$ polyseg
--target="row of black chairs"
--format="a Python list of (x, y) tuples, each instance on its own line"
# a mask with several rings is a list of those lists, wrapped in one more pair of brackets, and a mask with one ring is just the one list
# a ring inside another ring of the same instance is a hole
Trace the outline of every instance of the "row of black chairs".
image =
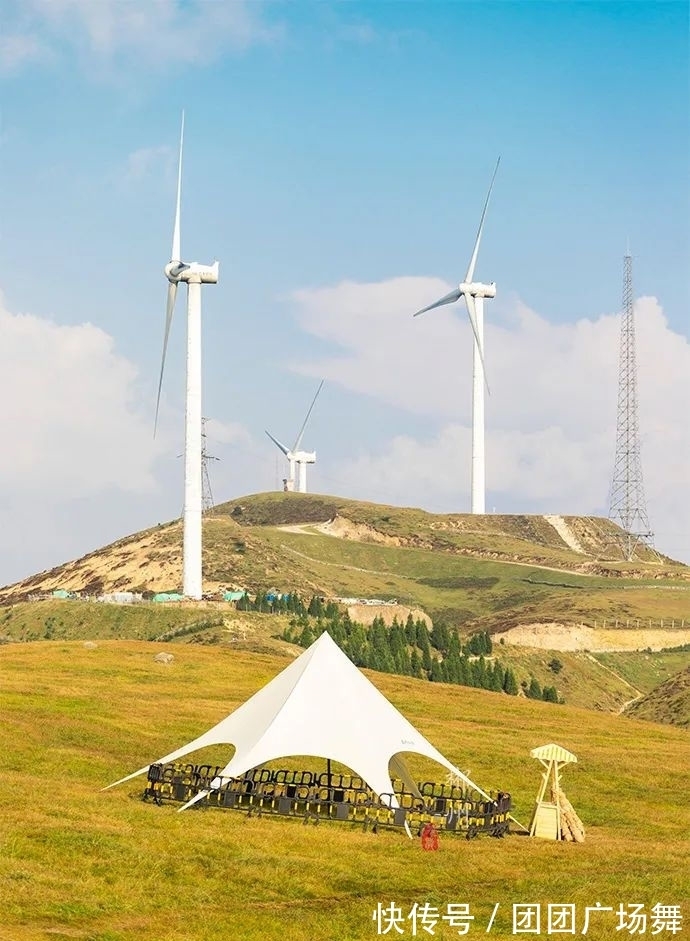
[(327, 819), (348, 821), (376, 829), (380, 826), (407, 827), (419, 830), (427, 823), (433, 823), (438, 830), (463, 833), (469, 838), (483, 832), (502, 837), (508, 830), (511, 805), (510, 795), (502, 792), (488, 801), (482, 794), (456, 786), (425, 782), (418, 786), (421, 797), (412, 793), (400, 782), (394, 780), (395, 793), (375, 796), (360, 777), (335, 773), (287, 770), (253, 769), (240, 778), (221, 779), (221, 787), (211, 788), (223, 769), (219, 766), (184, 764), (150, 766), (144, 799), (160, 804), (166, 801), (187, 802), (203, 790), (210, 790), (208, 796), (196, 805), (237, 809), (256, 816), (276, 814), (303, 818), (305, 823)]

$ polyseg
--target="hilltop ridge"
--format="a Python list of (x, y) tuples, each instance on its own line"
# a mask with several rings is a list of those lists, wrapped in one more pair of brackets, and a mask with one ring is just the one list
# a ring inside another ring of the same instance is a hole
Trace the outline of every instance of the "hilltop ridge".
[[(634, 562), (622, 562), (616, 542), (622, 531), (608, 520), (588, 517), (440, 514), (312, 494), (263, 493), (243, 497), (220, 505), (204, 517), (204, 591), (207, 599), (221, 598), (223, 589), (278, 590), (337, 597), (391, 599), (442, 618), (464, 630), (502, 631), (538, 624), (644, 627), (690, 625), (690, 568), (659, 556), (645, 546)], [(179, 519), (129, 536), (84, 556), (0, 589), (0, 604), (16, 604), (60, 589), (90, 597), (116, 591), (150, 592), (179, 591), (181, 583), (182, 526)]]
[[(256, 577), (256, 565), (247, 565), (248, 557), (254, 555), (253, 563), (264, 559), (264, 576), (295, 580), (275, 556), (275, 539), (267, 538), (271, 530), (290, 535), (326, 535), (350, 542), (420, 550), (481, 560), (509, 563), (608, 578), (653, 579), (690, 579), (690, 568), (659, 555), (646, 546), (640, 546), (634, 562), (623, 562), (617, 542), (623, 531), (608, 519), (576, 516), (434, 514), (420, 509), (395, 507), (328, 496), (293, 493), (261, 493), (240, 498), (218, 505), (204, 517), (204, 590), (210, 594), (230, 584), (245, 585), (249, 575)], [(175, 520), (128, 536), (74, 560), (0, 588), (0, 602), (60, 588), (92, 594), (117, 590), (148, 591), (179, 589), (181, 578), (181, 521)]]
[[(298, 592), (306, 602), (314, 595), (336, 600), (354, 621), (369, 624), (374, 616), (404, 622), (409, 612), (429, 625), (442, 622), (465, 638), (479, 631), (494, 635), (494, 656), (545, 685), (554, 683), (548, 651), (558, 651), (558, 661), (568, 665), (558, 679), (558, 689), (568, 700), (590, 708), (618, 709), (630, 699), (631, 685), (617, 673), (617, 659), (604, 668), (590, 654), (606, 651), (680, 651), (663, 654), (664, 661), (680, 669), (688, 662), (683, 650), (690, 642), (690, 568), (664, 559), (643, 547), (642, 558), (629, 563), (616, 559), (618, 528), (606, 520), (578, 517), (439, 514), (318, 495), (269, 493), (251, 495), (220, 505), (204, 517), (204, 600), (154, 604), (101, 604), (99, 598), (114, 592), (138, 592), (149, 598), (154, 592), (179, 591), (181, 583), (182, 525), (178, 520), (151, 528), (0, 590), (0, 642), (55, 639), (127, 638), (209, 644), (294, 657), (296, 649), (284, 640), (288, 616), (239, 611), (222, 597), (225, 589), (246, 589), (252, 594)], [(71, 592), (82, 600), (60, 600)], [(648, 673), (654, 665), (642, 654)]]

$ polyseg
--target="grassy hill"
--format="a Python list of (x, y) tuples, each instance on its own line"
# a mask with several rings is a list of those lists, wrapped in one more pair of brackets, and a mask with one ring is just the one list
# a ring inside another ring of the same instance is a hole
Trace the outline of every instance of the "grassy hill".
[[(542, 686), (554, 683), (548, 651), (556, 648), (566, 667), (555, 683), (568, 703), (616, 712), (633, 697), (647, 691), (623, 670), (587, 655), (592, 651), (675, 647), (690, 642), (690, 569), (642, 550), (642, 557), (629, 564), (616, 559), (615, 536), (621, 532), (609, 521), (574, 517), (437, 515), (410, 508), (397, 508), (316, 495), (271, 493), (249, 496), (220, 506), (204, 519), (204, 589), (216, 599), (221, 588), (297, 590), (306, 598), (315, 595), (391, 600), (445, 620), (465, 636), (482, 629), (504, 638), (505, 646), (495, 643), (495, 655), (516, 669), (518, 678), (536, 677)], [(127, 606), (54, 600), (49, 593), (61, 587), (89, 598), (103, 591), (180, 589), (182, 525), (177, 521), (139, 533), (78, 559), (0, 590), (0, 636), (13, 640), (122, 638), (228, 644), (237, 649), (285, 651), (277, 637), (288, 623), (235, 612), (234, 606), (217, 602)], [(675, 670), (688, 663), (686, 652)]]
[[(449, 610), (458, 623), (481, 621), (480, 628), (510, 626), (526, 617), (624, 619), (690, 618), (690, 568), (641, 550), (642, 558), (631, 563), (616, 561), (614, 537), (621, 532), (610, 521), (576, 517), (554, 518), (578, 551), (569, 546), (548, 517), (445, 515), (305, 494), (268, 493), (251, 496), (219, 506), (204, 521), (204, 589), (211, 594), (227, 586), (294, 588), (304, 593), (390, 598), (421, 605), (430, 613)], [(92, 595), (105, 591), (179, 589), (181, 580), (181, 522), (175, 521), (135, 534), (78, 559), (0, 590), (0, 601), (24, 600), (31, 594), (62, 588)]]
[(635, 718), (676, 725), (687, 729), (690, 728), (690, 665), (654, 688), (645, 696), (632, 704), (626, 711), (626, 715)]
[[(547, 904), (574, 904), (579, 935), (586, 907), (598, 902), (615, 910), (592, 918), (587, 936), (597, 941), (617, 936), (615, 909), (635, 903), (679, 905), (688, 918), (687, 852), (690, 821), (685, 792), (690, 743), (681, 730), (566, 706), (559, 707), (492, 693), (375, 674), (368, 675), (389, 699), (446, 755), (486, 789), (508, 789), (513, 795), (516, 818), (528, 824), (542, 766), (529, 757), (529, 749), (554, 740), (577, 754), (578, 762), (563, 773), (563, 788), (587, 828), (583, 845), (551, 843), (511, 834), (502, 840), (442, 837), (439, 853), (426, 853), (398, 832), (373, 833), (337, 823), (306, 827), (296, 820), (254, 819), (229, 811), (177, 811), (141, 802), (141, 778), (106, 793), (99, 789), (205, 730), (263, 685), (287, 662), (284, 658), (217, 647), (106, 640), (93, 649), (60, 640), (1, 646), (0, 809), (5, 826), (0, 837), (0, 939), (31, 941), (53, 937), (103, 941), (137, 941), (146, 936), (171, 941), (245, 939), (252, 941), (362, 941), (376, 936), (372, 915), (378, 903), (400, 905), (406, 916), (414, 903), (435, 905), (444, 913), (448, 903), (468, 903), (475, 919), (469, 935), (484, 934), (495, 904), (500, 906), (490, 935), (502, 941), (513, 937), (511, 904), (541, 904), (544, 934)], [(176, 656), (171, 664), (154, 663), (154, 654), (165, 648)], [(438, 924), (435, 936), (447, 941), (458, 932)]]

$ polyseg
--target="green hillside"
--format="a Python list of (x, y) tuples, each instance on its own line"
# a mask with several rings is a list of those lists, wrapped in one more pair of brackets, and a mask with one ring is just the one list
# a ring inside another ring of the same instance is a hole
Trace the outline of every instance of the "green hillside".
[(671, 724), (690, 729), (690, 665), (655, 688), (645, 696), (632, 704), (626, 711), (626, 715), (633, 718)]
[[(615, 527), (609, 521), (580, 518), (558, 518), (581, 551), (571, 549), (546, 517), (445, 515), (303, 494), (270, 493), (251, 496), (218, 507), (204, 521), (204, 589), (212, 596), (225, 587), (296, 589), (301, 593), (397, 600), (447, 618), (463, 630), (503, 630), (534, 621), (585, 622), (592, 626), (661, 627), (679, 627), (685, 618), (690, 628), (690, 568), (651, 556), (628, 563), (613, 560)], [(181, 576), (181, 526), (178, 520), (128, 537), (84, 557), (0, 590), (0, 601), (17, 602), (61, 588), (92, 596), (107, 590), (159, 591), (179, 589)]]
[[(0, 646), (0, 751), (0, 811), (4, 824), (0, 838), (0, 937), (13, 941), (35, 941), (52, 937), (104, 941), (137, 941), (152, 936), (170, 941), (246, 939), (250, 941), (362, 941), (376, 936), (372, 915), (378, 903), (410, 907), (427, 903), (444, 911), (449, 903), (467, 903), (475, 919), (469, 936), (484, 934), (492, 912), (499, 905), (491, 936), (503, 941), (513, 937), (511, 904), (540, 904), (545, 918), (548, 904), (574, 904), (579, 934), (586, 907), (600, 903), (613, 909), (591, 920), (587, 937), (602, 941), (618, 936), (615, 910), (636, 903), (649, 912), (656, 903), (679, 905), (686, 918), (690, 901), (685, 873), (690, 817), (684, 796), (690, 749), (686, 731), (611, 715), (398, 677), (368, 674), (380, 689), (449, 758), (485, 788), (510, 790), (518, 820), (528, 824), (542, 769), (528, 750), (554, 740), (578, 755), (578, 764), (565, 769), (562, 786), (586, 827), (585, 844), (557, 844), (511, 834), (501, 840), (442, 837), (439, 852), (427, 853), (399, 832), (372, 833), (343, 823), (303, 826), (300, 821), (250, 818), (232, 811), (199, 810), (178, 814), (174, 806), (159, 807), (141, 802), (142, 778), (103, 793), (100, 788), (206, 730), (274, 676), (287, 660), (220, 647), (104, 641), (89, 650), (81, 643), (53, 641)], [(152, 657), (162, 649), (175, 654), (172, 664), (156, 663)], [(441, 923), (434, 936), (447, 941), (458, 933)]]
[[(228, 645), (236, 649), (285, 652), (288, 646), (279, 639), (290, 619), (237, 612), (234, 605), (221, 602), (222, 589), (241, 587), (258, 594), (269, 589), (300, 593), (307, 601), (312, 595), (398, 603), (348, 607), (354, 621), (376, 615), (405, 619), (407, 610), (422, 612), (466, 637), (483, 630), (495, 637), (494, 658), (514, 669), (519, 682), (536, 679), (542, 687), (554, 685), (567, 703), (615, 712), (687, 664), (690, 653), (681, 653), (647, 685), (637, 681), (634, 670), (644, 669), (644, 653), (623, 653), (679, 647), (690, 642), (690, 568), (643, 551), (643, 557), (630, 563), (615, 561), (617, 528), (608, 521), (574, 517), (437, 515), (411, 508), (397, 508), (315, 495), (272, 493), (249, 496), (220, 506), (204, 518), (204, 587), (208, 600), (198, 603), (118, 605), (95, 602), (99, 593), (124, 590), (146, 592), (180, 589), (182, 531), (179, 521), (157, 526), (0, 591), (0, 640), (142, 639)], [(555, 650), (566, 667), (556, 678), (548, 667)], [(79, 600), (61, 601), (51, 597), (56, 588), (78, 593)], [(616, 663), (600, 656), (620, 657)]]

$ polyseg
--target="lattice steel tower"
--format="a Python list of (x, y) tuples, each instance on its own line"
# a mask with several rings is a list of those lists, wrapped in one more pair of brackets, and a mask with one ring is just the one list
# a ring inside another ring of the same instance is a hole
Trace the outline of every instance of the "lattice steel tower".
[(207, 440), (206, 429), (206, 418), (202, 418), (202, 452), (201, 456), (202, 462), (202, 511), (206, 512), (213, 508), (214, 504), (208, 469), (208, 465), (209, 461), (219, 461), (220, 459), (208, 453), (206, 445)]
[(623, 304), (620, 339), (616, 448), (614, 469), (610, 497), (609, 518), (620, 525), (625, 535), (621, 537), (620, 543), (625, 559), (629, 561), (633, 558), (637, 545), (642, 541), (652, 547), (653, 537), (648, 519), (644, 492), (638, 429), (637, 398), (637, 386), (632, 277), (632, 258), (628, 250), (624, 258)]

